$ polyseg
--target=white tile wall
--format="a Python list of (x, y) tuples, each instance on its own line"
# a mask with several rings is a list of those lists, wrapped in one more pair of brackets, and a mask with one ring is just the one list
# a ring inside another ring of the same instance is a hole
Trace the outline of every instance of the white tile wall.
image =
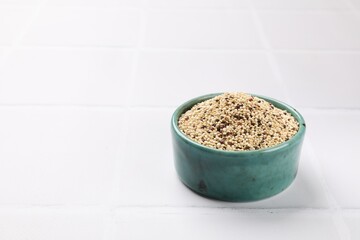
[(13, 41), (17, 40), (17, 37), (22, 34), (22, 32), (26, 23), (31, 17), (35, 12), (35, 8), (31, 6), (13, 6), (1, 5), (0, 10), (0, 45), (9, 45), (13, 43)]
[(41, 3), (43, 1), (41, 0), (0, 0), (0, 5), (1, 3), (2, 7), (8, 5), (37, 5)]
[(88, 46), (135, 46), (137, 39), (139, 19), (138, 10), (125, 10), (117, 8), (96, 8), (74, 7), (44, 7), (31, 27), (22, 40), (25, 45), (65, 46), (71, 46), (75, 45)]
[(103, 49), (63, 48), (54, 48), (50, 47), (42, 48), (26, 48), (21, 47), (13, 50), (6, 60), (3, 67), (0, 71), (1, 77), (0, 102), (8, 104), (94, 104), (123, 105), (131, 76), (132, 52), (115, 49)]
[(104, 0), (100, 1), (96, 0), (47, 0), (45, 5), (52, 6), (66, 6), (97, 7), (112, 7), (127, 8), (131, 8), (142, 7), (145, 1), (146, 0)]
[[(327, 239), (356, 240), (360, 238), (358, 229), (360, 196), (357, 190), (360, 153), (358, 147), (360, 109), (360, 2), (356, 0), (267, 0), (208, 0), (179, 1), (149, 0), (63, 0), (0, 0), (0, 239), (12, 240), (73, 239), (197, 239), (201, 238), (214, 239)], [(178, 180), (173, 164), (170, 133), (170, 117), (176, 106), (189, 99), (204, 94), (225, 91), (242, 91), (270, 96), (290, 103), (304, 114), (307, 124), (307, 133), (296, 180), (285, 192), (268, 199), (252, 203), (228, 203), (205, 199), (193, 193)]]
[(270, 95), (281, 99), (284, 97), (281, 89), (274, 77), (265, 54), (259, 53), (233, 52), (199, 51), (145, 51), (140, 54), (138, 69), (137, 80), (134, 84), (134, 93), (131, 102), (135, 105), (157, 105), (176, 106), (187, 100), (197, 96), (209, 93), (228, 91), (236, 91), (251, 92), (266, 95)]
[(265, 31), (273, 48), (280, 49), (329, 49), (352, 50), (360, 50), (360, 27), (360, 18), (357, 13), (327, 12), (318, 13), (288, 12), (261, 12), (261, 16), (264, 26)]
[(226, 11), (204, 10), (200, 12), (192, 10), (153, 10), (148, 12), (147, 29), (144, 39), (144, 44), (146, 47), (165, 48), (244, 48), (257, 49), (262, 47), (261, 42), (249, 12), (237, 11)]
[(360, 10), (360, 1), (358, 0), (353, 0), (349, 1), (349, 4), (353, 7), (358, 10)]
[(358, 0), (352, 0), (351, 3), (357, 10), (360, 10), (360, 1)]
[(290, 10), (324, 10), (343, 9), (347, 9), (349, 8), (348, 4), (345, 4), (345, 1), (341, 0), (304, 0), (300, 1), (294, 0), (270, 0), (272, 1), (266, 0), (253, 0), (254, 5), (259, 9)]
[(360, 99), (358, 93), (360, 89), (360, 83), (359, 79), (360, 73), (360, 54), (356, 53), (324, 53), (299, 52), (295, 53), (277, 53), (276, 58), (279, 63), (281, 73), (293, 104), (297, 106), (335, 108), (360, 108)]
[[(5, 56), (7, 47), (0, 47), (0, 65), (1, 65), (3, 64), (5, 60)], [(1, 76), (1, 68), (0, 71), (0, 87), (1, 85), (1, 81), (2, 83)], [(1, 86), (0, 88), (1, 89)], [(1, 90), (0, 91), (1, 93)]]
[(247, 8), (248, 6), (247, 1), (245, 0), (184, 0), (180, 1), (174, 0), (154, 0), (148, 2), (148, 6), (155, 8), (232, 8), (230, 9), (237, 8)]

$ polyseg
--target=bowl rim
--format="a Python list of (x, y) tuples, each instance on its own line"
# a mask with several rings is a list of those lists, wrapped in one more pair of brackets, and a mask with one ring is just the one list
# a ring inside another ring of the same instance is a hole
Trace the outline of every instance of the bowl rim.
[(178, 120), (182, 114), (196, 104), (207, 100), (224, 93), (212, 93), (193, 98), (189, 100), (178, 106), (172, 115), (171, 120), (171, 125), (176, 134), (184, 141), (189, 144), (208, 152), (211, 152), (219, 154), (234, 155), (246, 155), (262, 153), (267, 153), (281, 150), (290, 146), (300, 141), (305, 133), (306, 126), (305, 121), (302, 115), (293, 107), (283, 102), (276, 99), (261, 95), (249, 93), (246, 93), (252, 96), (257, 97), (270, 102), (275, 105), (281, 105), (279, 106), (275, 106), (281, 109), (290, 112), (293, 117), (298, 121), (299, 125), (299, 129), (297, 133), (287, 141), (284, 142), (271, 147), (254, 150), (241, 151), (225, 150), (217, 149), (205, 146), (201, 144), (194, 141), (188, 137), (179, 129), (178, 124)]

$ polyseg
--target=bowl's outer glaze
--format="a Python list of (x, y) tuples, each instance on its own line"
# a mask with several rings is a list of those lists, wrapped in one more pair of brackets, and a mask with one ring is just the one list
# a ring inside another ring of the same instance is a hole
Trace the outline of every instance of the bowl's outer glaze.
[(263, 199), (274, 195), (282, 191), (290, 185), (296, 177), (302, 144), (305, 132), (305, 123), (303, 117), (293, 108), (279, 101), (266, 97), (255, 95), (272, 103), (277, 107), (288, 111), (296, 118), (300, 125), (299, 132), (288, 141), (273, 147), (252, 151), (241, 152), (217, 150), (199, 144), (186, 137), (178, 128), (178, 118), (195, 104), (211, 98), (219, 94), (209, 94), (189, 101), (180, 106), (173, 114), (171, 126), (174, 152), (175, 167), (181, 181), (192, 190), (203, 196), (220, 200), (229, 201), (253, 201)]

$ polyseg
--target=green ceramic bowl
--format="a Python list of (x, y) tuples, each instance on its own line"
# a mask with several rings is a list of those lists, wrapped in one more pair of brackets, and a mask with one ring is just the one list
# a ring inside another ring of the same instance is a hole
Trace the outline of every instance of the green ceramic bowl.
[(188, 187), (200, 195), (210, 198), (226, 201), (241, 202), (258, 200), (270, 197), (281, 192), (289, 186), (296, 177), (301, 149), (306, 127), (303, 117), (293, 108), (286, 104), (268, 97), (260, 96), (252, 94), (269, 102), (281, 109), (286, 110), (292, 114), (300, 124), (299, 131), (290, 140), (275, 146), (264, 149), (249, 151), (227, 151), (210, 148), (195, 142), (182, 133), (178, 127), (178, 120), (180, 116), (194, 105), (198, 103), (214, 97), (220, 94), (211, 94), (195, 98), (183, 104), (177, 108), (172, 117), (171, 126), (175, 165), (176, 170), (181, 181)]

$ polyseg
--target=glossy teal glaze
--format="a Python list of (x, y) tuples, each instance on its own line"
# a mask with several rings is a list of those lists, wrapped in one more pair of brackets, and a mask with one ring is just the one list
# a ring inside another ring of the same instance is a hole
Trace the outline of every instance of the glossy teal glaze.
[(277, 107), (288, 111), (296, 118), (300, 125), (298, 133), (289, 140), (273, 147), (258, 150), (241, 152), (218, 150), (201, 145), (191, 140), (182, 133), (178, 127), (178, 120), (181, 115), (195, 104), (211, 98), (220, 94), (209, 94), (191, 100), (178, 107), (172, 116), (171, 127), (174, 152), (175, 166), (176, 170), (181, 181), (188, 187), (200, 195), (210, 198), (226, 201), (253, 201), (263, 199), (274, 195), (281, 192), (291, 184), (296, 176), (297, 172), (300, 154), (306, 126), (303, 118), (295, 109), (284, 103), (270, 98), (256, 95), (251, 95), (267, 100)]

